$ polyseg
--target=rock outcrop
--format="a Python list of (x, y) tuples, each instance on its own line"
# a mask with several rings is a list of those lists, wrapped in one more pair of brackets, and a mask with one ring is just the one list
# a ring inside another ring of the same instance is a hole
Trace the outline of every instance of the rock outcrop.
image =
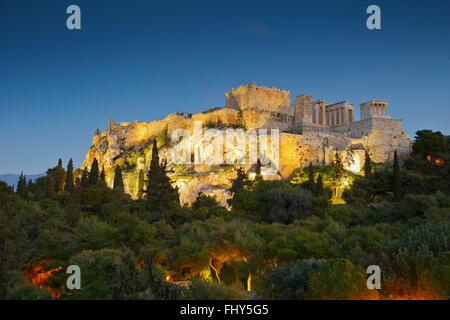
[[(235, 168), (238, 164), (215, 162), (196, 161), (196, 151), (217, 155), (227, 150), (237, 154), (243, 151), (235, 144), (231, 144), (226, 138), (228, 130), (234, 129), (248, 135), (255, 134), (259, 139), (258, 147), (261, 153), (261, 143), (267, 139), (269, 145), (277, 144), (279, 150), (275, 153), (273, 148), (267, 153), (262, 172), (266, 179), (281, 179), (288, 178), (294, 169), (308, 165), (327, 165), (332, 161), (335, 153), (339, 152), (346, 169), (359, 174), (364, 161), (364, 154), (367, 149), (375, 162), (391, 162), (395, 149), (400, 154), (407, 154), (410, 149), (409, 136), (401, 129), (401, 119), (379, 118), (367, 118), (360, 121), (353, 121), (334, 127), (316, 126), (314, 130), (295, 132), (295, 105), (289, 105), (289, 91), (264, 87), (259, 91), (252, 83), (250, 99), (243, 86), (227, 94), (227, 107), (213, 109), (200, 113), (176, 113), (168, 115), (165, 119), (148, 122), (137, 121), (117, 124), (111, 119), (109, 128), (96, 134), (81, 168), (90, 169), (94, 157), (98, 160), (100, 168), (104, 167), (106, 174), (107, 184), (112, 187), (115, 166), (120, 165), (124, 175), (125, 191), (136, 198), (138, 194), (138, 176), (140, 170), (147, 171), (150, 165), (152, 145), (156, 140), (160, 151), (160, 158), (166, 159), (173, 172), (171, 177), (179, 189), (181, 204), (191, 204), (199, 192), (215, 196), (222, 205), (226, 205), (226, 200), (230, 196), (227, 190), (230, 186), (230, 180), (235, 177)], [(242, 166), (252, 175), (256, 167), (248, 153)], [(216, 151), (217, 137), (223, 137), (224, 146), (222, 151)], [(202, 123), (201, 136), (201, 146), (195, 147), (199, 137), (195, 130), (199, 128), (198, 123)], [(180, 161), (180, 148), (188, 146), (189, 153)], [(185, 133), (182, 139), (170, 139), (183, 129)], [(254, 97), (257, 93), (262, 91), (262, 97)], [(245, 108), (238, 106), (245, 101)], [(263, 102), (268, 95), (268, 103)], [(248, 101), (256, 101), (254, 106)]]

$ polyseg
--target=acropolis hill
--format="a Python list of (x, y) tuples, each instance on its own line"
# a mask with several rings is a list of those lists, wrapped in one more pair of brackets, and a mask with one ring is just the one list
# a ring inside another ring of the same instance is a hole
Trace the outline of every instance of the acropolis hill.
[[(376, 162), (391, 162), (395, 149), (400, 156), (410, 152), (410, 141), (407, 133), (402, 130), (402, 120), (388, 117), (388, 100), (380, 100), (372, 99), (360, 105), (360, 120), (356, 121), (354, 106), (347, 101), (328, 103), (322, 99), (313, 100), (311, 95), (303, 94), (296, 96), (293, 104), (288, 90), (248, 83), (226, 93), (226, 107), (210, 109), (201, 113), (175, 113), (168, 115), (165, 119), (148, 122), (138, 121), (117, 124), (111, 119), (109, 128), (101, 132), (97, 132), (82, 167), (90, 169), (93, 159), (97, 158), (100, 168), (104, 165), (108, 185), (112, 186), (115, 165), (120, 164), (124, 174), (125, 191), (135, 198), (138, 192), (138, 174), (141, 169), (147, 172), (151, 158), (151, 145), (156, 138), (159, 148), (160, 157), (165, 158), (174, 170), (172, 178), (179, 188), (181, 203), (191, 203), (199, 192), (215, 196), (223, 205), (229, 196), (226, 190), (230, 185), (230, 180), (236, 175), (232, 165), (180, 164), (173, 161), (173, 150), (175, 143), (169, 141), (174, 130), (183, 129), (193, 133), (195, 121), (200, 121), (209, 128), (213, 127), (224, 132), (226, 128), (267, 129), (270, 140), (270, 129), (279, 129), (279, 163), (276, 174), (265, 175), (265, 179), (280, 179), (289, 177), (294, 169), (308, 165), (327, 165), (332, 161), (335, 153), (339, 152), (347, 170), (359, 174), (363, 163), (365, 150), (369, 151), (372, 159)], [(251, 174), (255, 166), (250, 164), (243, 167)], [(208, 141), (201, 147), (208, 148)]]

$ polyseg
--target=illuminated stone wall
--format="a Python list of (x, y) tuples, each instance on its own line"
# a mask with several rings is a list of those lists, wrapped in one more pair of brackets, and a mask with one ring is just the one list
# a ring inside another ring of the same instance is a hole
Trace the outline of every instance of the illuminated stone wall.
[[(332, 161), (336, 152), (340, 153), (345, 169), (358, 174), (364, 161), (364, 154), (367, 149), (375, 162), (391, 162), (395, 151), (401, 156), (410, 152), (410, 141), (407, 133), (402, 130), (402, 119), (392, 119), (387, 116), (387, 100), (371, 100), (363, 105), (365, 114), (371, 116), (355, 122), (353, 106), (346, 101), (329, 105), (322, 99), (313, 101), (310, 95), (297, 96), (295, 105), (290, 105), (290, 91), (271, 87), (257, 86), (254, 82), (227, 92), (227, 106), (198, 113), (173, 113), (162, 119), (149, 122), (137, 121), (117, 124), (110, 120), (109, 128), (95, 135), (82, 167), (90, 169), (94, 157), (98, 160), (100, 168), (105, 167), (108, 186), (112, 187), (114, 167), (118, 164), (123, 165), (125, 191), (135, 197), (137, 196), (137, 179), (139, 170), (148, 170), (151, 157), (150, 143), (164, 132), (169, 138), (175, 129), (186, 129), (192, 136), (195, 121), (201, 121), (204, 127), (213, 127), (221, 131), (231, 127), (245, 127), (245, 130), (260, 129), (280, 129), (279, 164), (276, 174), (264, 177), (268, 179), (288, 178), (294, 169), (310, 165), (327, 165)], [(173, 178), (180, 191), (181, 203), (191, 203), (200, 191), (210, 195), (215, 195), (221, 204), (225, 205), (229, 196), (227, 189), (235, 173), (231, 165), (196, 165), (176, 166)], [(175, 144), (167, 143), (160, 150), (160, 156), (173, 165), (172, 152)], [(341, 116), (336, 122), (330, 122), (329, 116), (332, 112)], [(255, 170), (253, 165), (244, 165), (245, 170)], [(208, 148), (208, 142), (203, 146)]]

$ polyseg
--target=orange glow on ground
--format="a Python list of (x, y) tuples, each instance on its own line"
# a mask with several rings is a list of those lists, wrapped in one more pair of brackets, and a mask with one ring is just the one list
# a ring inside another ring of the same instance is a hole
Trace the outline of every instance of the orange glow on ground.
[(430, 162), (436, 163), (434, 164), (439, 165), (444, 165), (445, 162), (444, 159), (438, 157), (434, 158), (429, 155), (428, 154), (427, 159)]
[[(50, 261), (42, 260), (39, 261), (25, 267), (25, 274), (27, 278), (31, 281), (33, 285), (43, 288), (47, 280), (53, 273), (62, 269), (62, 267), (59, 267), (48, 270), (45, 270), (44, 265)], [(52, 297), (58, 298), (61, 294), (63, 287), (59, 288), (53, 288), (47, 285), (47, 289), (52, 293)]]

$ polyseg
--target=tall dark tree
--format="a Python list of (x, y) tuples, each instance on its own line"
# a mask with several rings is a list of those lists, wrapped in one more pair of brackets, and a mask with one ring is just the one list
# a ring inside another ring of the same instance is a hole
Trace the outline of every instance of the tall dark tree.
[(124, 190), (124, 186), (122, 172), (120, 165), (117, 165), (115, 169), (115, 173), (113, 185), (113, 189), (116, 190)]
[(394, 153), (393, 178), (393, 197), (394, 201), (400, 201), (402, 197), (402, 192), (401, 188), (402, 188), (401, 182), (400, 169), (398, 157), (396, 150)]
[(103, 165), (102, 168), (102, 169), (99, 176), (99, 181), (104, 184), (106, 185), (106, 175), (105, 170)]
[(67, 168), (66, 174), (64, 191), (69, 193), (73, 190), (74, 186), (73, 167), (73, 161), (71, 158), (68, 163)]
[(312, 192), (311, 193), (315, 194), (316, 192), (316, 188), (314, 176), (314, 170), (312, 164), (311, 162), (308, 168), (308, 190)]
[(369, 154), (367, 150), (365, 152), (364, 172), (364, 177), (367, 179), (371, 178), (372, 174), (372, 161)]
[(84, 188), (88, 186), (88, 182), (89, 172), (86, 167), (82, 170), (81, 183), (82, 188)]
[(96, 158), (95, 157), (92, 163), (91, 168), (91, 169), (89, 173), (88, 180), (88, 185), (95, 185), (99, 180), (99, 169), (98, 162)]
[(178, 187), (173, 187), (168, 175), (171, 171), (167, 169), (167, 163), (165, 160), (160, 163), (156, 140), (153, 144), (151, 164), (147, 176), (147, 181), (146, 195), (149, 209), (157, 212), (170, 211), (177, 208), (179, 205), (179, 200)]
[(255, 173), (255, 181), (256, 183), (264, 179), (263, 178), (263, 177), (261, 173), (261, 169), (262, 165), (260, 160), (259, 157), (256, 164)]
[(338, 151), (337, 153), (336, 151), (334, 159), (331, 165), (331, 167), (332, 181), (335, 193), (335, 197), (339, 196), (338, 195), (338, 191), (342, 183), (342, 182), (344, 175), (344, 168)]
[(317, 183), (316, 194), (320, 196), (321, 195), (323, 194), (324, 190), (323, 178), (322, 178), (321, 174), (319, 174), (317, 179)]
[(32, 180), (33, 179), (29, 179), (28, 181), (27, 188), (28, 196), (31, 193), (35, 193), (35, 185)]
[(23, 175), (23, 172), (22, 172), (19, 178), (16, 191), (20, 198), (21, 197), (23, 199), (28, 199), (28, 192), (27, 187), (26, 176)]
[(138, 183), (138, 198), (141, 199), (143, 198), (144, 189), (145, 181), (145, 177), (144, 170), (140, 169), (142, 170), (139, 170)]
[(64, 189), (65, 181), (66, 177), (66, 173), (63, 167), (62, 163), (62, 159), (58, 159), (58, 165), (52, 170), (50, 170), (50, 175), (51, 173), (55, 181), (55, 190), (56, 194), (60, 194), (63, 193)]

